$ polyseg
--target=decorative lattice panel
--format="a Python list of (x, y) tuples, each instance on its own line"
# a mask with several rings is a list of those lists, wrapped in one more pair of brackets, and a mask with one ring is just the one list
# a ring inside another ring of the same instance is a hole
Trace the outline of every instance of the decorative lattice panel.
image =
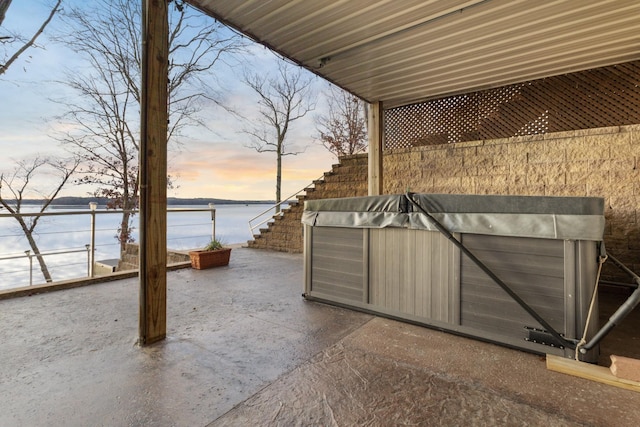
[(458, 95), (391, 109), (385, 111), (385, 148), (390, 149), (415, 146), (501, 138), (590, 128), (636, 124), (640, 124), (640, 60), (627, 63), (542, 79), (466, 94)]

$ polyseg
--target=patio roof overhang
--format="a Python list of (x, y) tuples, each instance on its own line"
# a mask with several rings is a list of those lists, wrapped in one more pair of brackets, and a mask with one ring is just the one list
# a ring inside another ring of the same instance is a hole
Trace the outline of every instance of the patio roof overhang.
[(186, 0), (193, 6), (306, 68), (369, 102), (381, 102), (387, 108), (444, 96), (469, 92), (640, 59), (640, 3), (636, 0), (545, 0), (541, 1), (511, 0), (313, 0)]

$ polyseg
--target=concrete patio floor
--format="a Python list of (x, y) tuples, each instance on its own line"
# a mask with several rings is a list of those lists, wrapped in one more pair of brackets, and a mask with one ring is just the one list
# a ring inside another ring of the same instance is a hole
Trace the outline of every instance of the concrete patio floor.
[[(235, 248), (229, 267), (200, 271), (187, 269), (168, 272), (168, 339), (145, 349), (136, 345), (138, 321), (138, 281), (134, 278), (27, 297), (0, 300), (0, 426), (241, 426), (256, 425), (299, 426), (472, 425), (559, 425), (640, 426), (640, 393), (633, 392), (546, 370), (544, 357), (302, 299), (302, 256)], [(603, 344), (603, 352), (640, 358), (639, 318), (637, 309)], [(609, 302), (605, 297), (601, 314), (606, 319)]]

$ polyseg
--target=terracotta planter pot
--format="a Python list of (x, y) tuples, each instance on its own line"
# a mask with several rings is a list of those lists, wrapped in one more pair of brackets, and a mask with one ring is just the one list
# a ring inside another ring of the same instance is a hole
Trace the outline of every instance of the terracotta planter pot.
[(200, 250), (196, 251), (191, 251), (189, 252), (192, 268), (197, 269), (204, 269), (221, 266), (225, 266), (229, 264), (231, 248), (224, 248), (211, 251)]

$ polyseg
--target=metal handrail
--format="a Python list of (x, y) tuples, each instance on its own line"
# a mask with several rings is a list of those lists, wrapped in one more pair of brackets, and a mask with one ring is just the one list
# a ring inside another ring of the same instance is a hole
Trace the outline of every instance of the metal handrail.
[[(84, 210), (80, 211), (73, 211), (51, 212), (46, 212), (18, 213), (14, 214), (10, 213), (0, 213), (0, 218), (20, 216), (25, 217), (47, 216), (90, 215), (91, 211)], [(138, 209), (125, 210), (119, 209), (107, 209), (103, 210), (98, 210), (94, 211), (96, 215), (107, 214), (120, 214), (125, 212), (130, 213), (139, 213)], [(212, 211), (213, 208), (167, 208), (166, 212), (205, 212)]]
[[(89, 204), (90, 210), (50, 212), (36, 212), (24, 213), (20, 212), (12, 213), (0, 213), (0, 218), (23, 217), (38, 217), (72, 215), (91, 215), (90, 244), (85, 245), (85, 250), (81, 249), (61, 250), (42, 252), (38, 254), (33, 253), (29, 250), (24, 251), (25, 255), (12, 255), (0, 257), (0, 261), (10, 260), (24, 258), (29, 258), (29, 285), (33, 285), (33, 258), (43, 258), (50, 255), (58, 255), (82, 252), (86, 251), (88, 256), (87, 265), (87, 277), (94, 277), (95, 235), (96, 230), (95, 221), (95, 215), (121, 213), (126, 212), (134, 214), (139, 213), (138, 209), (127, 210), (117, 209), (97, 210), (97, 204), (93, 202)], [(166, 208), (166, 212), (211, 212), (212, 226), (212, 239), (215, 239), (215, 217), (216, 211), (214, 203), (210, 203), (208, 208)]]
[(89, 244), (87, 244), (84, 249), (42, 252), (37, 254), (35, 253), (31, 254), (31, 250), (24, 251), (25, 255), (19, 255), (3, 257), (0, 257), (0, 261), (24, 258), (29, 258), (29, 286), (33, 286), (33, 258), (43, 258), (50, 255), (60, 255), (73, 253), (86, 252), (87, 254), (87, 276), (91, 277), (91, 268), (90, 264), (91, 256), (90, 252), (91, 248)]
[(248, 223), (251, 235), (254, 236), (254, 231), (261, 226), (266, 223), (270, 221), (277, 216), (282, 216), (284, 211), (280, 211), (273, 215), (268, 217), (254, 226), (252, 222), (268, 213), (273, 209), (287, 202), (291, 199), (295, 197), (299, 194), (305, 191), (312, 186), (314, 186), (316, 181), (323, 180), (324, 174), (318, 178), (295, 193), (283, 200), (269, 207), (264, 211), (249, 220)]
[(31, 250), (26, 250), (24, 255), (16, 255), (10, 256), (0, 257), (0, 261), (7, 260), (36, 257), (40, 258), (49, 255), (57, 255), (73, 253), (84, 252), (88, 252), (89, 248), (85, 249), (80, 249), (70, 250), (56, 251), (42, 252), (38, 254), (30, 254)]

